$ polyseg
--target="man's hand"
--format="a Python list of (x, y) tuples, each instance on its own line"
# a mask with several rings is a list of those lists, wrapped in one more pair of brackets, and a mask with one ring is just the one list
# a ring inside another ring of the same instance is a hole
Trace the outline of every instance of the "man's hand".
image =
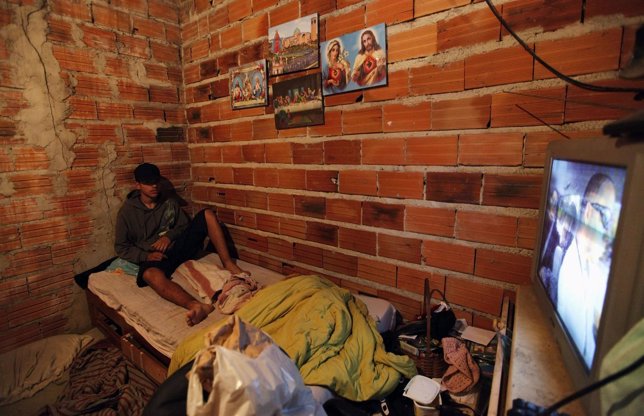
[(161, 252), (156, 251), (148, 254), (146, 260), (149, 261), (162, 261), (165, 257), (165, 255)]
[(166, 236), (162, 236), (154, 243), (151, 246), (154, 250), (163, 253), (168, 249), (171, 243), (171, 240)]

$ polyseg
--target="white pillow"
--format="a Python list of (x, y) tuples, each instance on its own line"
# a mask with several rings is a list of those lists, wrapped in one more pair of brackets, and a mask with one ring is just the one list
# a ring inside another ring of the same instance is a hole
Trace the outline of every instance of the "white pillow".
[(67, 334), (54, 336), (39, 340), (0, 355), (0, 406), (12, 403), (22, 399), (31, 397), (51, 383), (60, 380), (80, 350), (92, 342), (93, 337), (86, 335)]

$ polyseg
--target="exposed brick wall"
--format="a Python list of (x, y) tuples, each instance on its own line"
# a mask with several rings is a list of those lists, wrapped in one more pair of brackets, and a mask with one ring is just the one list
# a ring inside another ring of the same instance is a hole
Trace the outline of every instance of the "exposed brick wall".
[(86, 329), (89, 322), (82, 293), (73, 281), (73, 275), (113, 255), (113, 230), (116, 213), (124, 196), (132, 188), (131, 171), (141, 161), (157, 162), (178, 189), (190, 182), (189, 153), (186, 143), (155, 143), (156, 128), (175, 126), (185, 128), (181, 58), (181, 33), (178, 7), (173, 1), (153, 0), (86, 1), (55, 0), (50, 1), (11, 1), (0, 4), (0, 200), (0, 316), (0, 352), (36, 339), (63, 332), (76, 332)]
[[(234, 0), (210, 3), (185, 1), (182, 28), (186, 103), (194, 203), (217, 208), (220, 218), (228, 224), (243, 259), (286, 273), (296, 271), (324, 274), (343, 286), (391, 299), (407, 318), (419, 312), (423, 278), (442, 290), (456, 306), (459, 317), (487, 327), (500, 312), (503, 295), (528, 282), (535, 234), (546, 143), (562, 137), (542, 123), (546, 122), (573, 140), (599, 135), (604, 123), (643, 107), (629, 94), (590, 93), (557, 80), (515, 43), (483, 2), (423, 0), (285, 1)], [(388, 35), (389, 86), (325, 98), (325, 125), (275, 131), (272, 107), (232, 111), (227, 89), (229, 68), (251, 61), (267, 46), (267, 28), (318, 11), (321, 41), (385, 21)], [(632, 51), (634, 29), (644, 21), (642, 1), (624, 0), (605, 6), (603, 1), (587, 1), (584, 16), (581, 1), (552, 2), (541, 0), (498, 1), (494, 2), (507, 20), (544, 59), (567, 74), (595, 84), (624, 86), (633, 84), (617, 79), (616, 71), (626, 63)]]
[[(538, 121), (537, 117), (576, 140), (598, 135), (604, 122), (623, 116), (637, 107), (629, 94), (597, 94), (564, 85), (519, 49), (482, 2), (434, 0), (205, 0), (9, 1), (0, 4), (0, 232), (0, 314), (0, 352), (51, 334), (78, 330), (83, 300), (71, 276), (112, 254), (113, 219), (131, 183), (131, 168), (143, 161), (157, 162), (170, 180), (198, 205), (215, 207), (230, 229), (244, 259), (284, 273), (299, 272), (324, 274), (345, 287), (388, 298), (409, 318), (419, 311), (423, 278), (430, 277), (432, 286), (443, 289), (460, 316), (485, 327), (499, 314), (502, 296), (527, 280), (536, 230), (537, 209), (545, 145), (561, 136)], [(267, 28), (318, 11), (322, 40), (385, 21), (389, 45), (389, 86), (327, 97), (324, 125), (276, 131), (271, 107), (231, 111), (227, 69), (265, 56)], [(632, 52), (635, 28), (644, 21), (644, 6), (637, 0), (586, 0), (582, 19), (581, 1), (555, 2), (541, 0), (497, 1), (493, 2), (536, 51), (569, 74), (599, 85), (627, 85), (615, 76)], [(156, 129), (186, 125), (189, 143), (156, 143)]]

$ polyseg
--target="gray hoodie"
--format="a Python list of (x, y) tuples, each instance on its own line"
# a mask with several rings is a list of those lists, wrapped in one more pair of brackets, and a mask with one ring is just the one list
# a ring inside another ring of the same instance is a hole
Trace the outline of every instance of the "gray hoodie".
[(116, 226), (115, 247), (116, 254), (126, 260), (138, 264), (146, 260), (148, 254), (154, 251), (150, 246), (165, 234), (172, 242), (186, 229), (190, 221), (189, 217), (181, 208), (177, 200), (173, 198), (165, 198), (162, 194), (153, 210), (148, 208), (140, 201), (140, 192), (136, 190), (130, 193), (118, 213)]

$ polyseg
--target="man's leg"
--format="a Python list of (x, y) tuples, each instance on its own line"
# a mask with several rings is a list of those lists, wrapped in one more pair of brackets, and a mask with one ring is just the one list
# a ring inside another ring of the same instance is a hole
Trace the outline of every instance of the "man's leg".
[(224, 234), (213, 211), (209, 209), (204, 209), (204, 215), (206, 222), (208, 235), (218, 254), (223, 266), (233, 274), (245, 272), (233, 261), (227, 248)]
[(167, 278), (164, 272), (160, 268), (152, 267), (147, 269), (143, 272), (142, 277), (149, 286), (158, 294), (165, 299), (187, 309), (186, 319), (189, 326), (193, 326), (206, 318), (210, 312), (214, 310), (213, 305), (202, 303), (195, 299), (180, 286)]

